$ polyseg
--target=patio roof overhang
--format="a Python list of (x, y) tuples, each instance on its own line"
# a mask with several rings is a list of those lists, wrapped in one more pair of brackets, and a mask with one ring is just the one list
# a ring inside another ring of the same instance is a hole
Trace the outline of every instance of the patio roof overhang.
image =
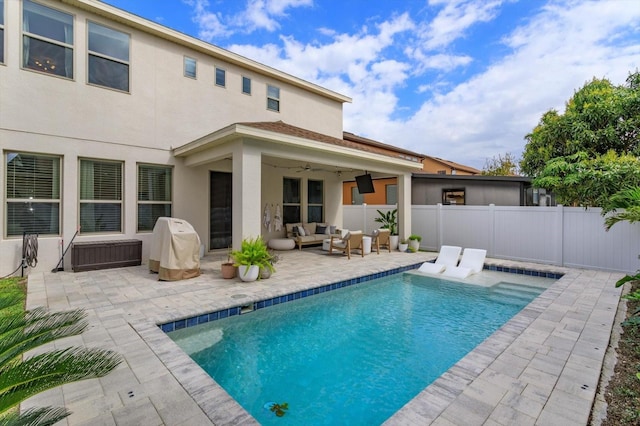
[(351, 143), (345, 140), (295, 127), (282, 122), (254, 122), (250, 123), (236, 123), (218, 130), (179, 147), (173, 149), (174, 155), (185, 159), (185, 165), (192, 167), (230, 157), (237, 142), (260, 144), (261, 151), (266, 155), (292, 160), (322, 162), (343, 167), (374, 171), (385, 174), (400, 174), (414, 172), (422, 168), (421, 159), (410, 159), (405, 157), (382, 154)]

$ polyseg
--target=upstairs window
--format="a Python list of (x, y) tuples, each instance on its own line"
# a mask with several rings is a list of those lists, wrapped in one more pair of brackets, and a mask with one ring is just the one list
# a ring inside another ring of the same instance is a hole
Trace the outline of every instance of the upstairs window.
[(0, 0), (0, 63), (4, 63), (4, 0)]
[(197, 75), (197, 64), (196, 59), (184, 56), (184, 76), (187, 77), (195, 79)]
[(251, 79), (243, 76), (242, 79), (242, 93), (250, 95), (251, 93)]
[(138, 232), (146, 232), (153, 231), (156, 222), (159, 217), (171, 217), (172, 213), (172, 168), (165, 166), (146, 165), (140, 164), (138, 167), (138, 223), (137, 228)]
[(280, 111), (280, 90), (278, 87), (267, 85), (267, 109), (278, 112)]
[(226, 71), (223, 69), (215, 67), (215, 84), (218, 86), (225, 87), (226, 85)]
[(5, 177), (6, 187), (6, 233), (7, 237), (16, 236), (21, 236), (25, 233), (36, 233), (42, 235), (60, 235), (60, 201), (61, 175), (60, 170), (61, 164), (60, 157), (17, 152), (7, 152), (5, 157), (6, 173)]
[[(22, 28), (23, 32), (22, 45), (22, 66), (25, 68), (70, 79), (73, 78), (73, 19), (72, 15), (26, 0), (23, 4), (23, 17)], [(4, 46), (4, 39), (0, 45)], [(5, 48), (2, 48), (2, 55)]]
[(89, 22), (88, 66), (88, 83), (123, 91), (128, 92), (130, 87), (129, 62), (130, 38), (128, 34), (91, 22)]
[(443, 205), (466, 205), (465, 196), (465, 188), (457, 188), (455, 189), (442, 189), (442, 201)]
[(79, 178), (80, 184), (80, 219), (81, 233), (122, 232), (122, 195), (123, 191), (122, 162), (90, 160), (82, 159), (80, 163), (80, 174)]

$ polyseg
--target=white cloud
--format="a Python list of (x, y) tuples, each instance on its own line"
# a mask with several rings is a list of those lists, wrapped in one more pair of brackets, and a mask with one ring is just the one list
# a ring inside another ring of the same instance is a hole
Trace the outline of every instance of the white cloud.
[[(553, 4), (545, 8), (526, 25), (512, 32), (504, 40), (513, 49), (511, 54), (496, 62), (486, 71), (473, 77), (444, 93), (424, 103), (420, 110), (403, 124), (404, 134), (398, 142), (407, 148), (481, 168), (486, 158), (509, 152), (520, 154), (524, 147), (524, 136), (532, 130), (544, 112), (552, 108), (562, 110), (565, 103), (574, 92), (593, 77), (607, 77), (615, 84), (622, 84), (630, 71), (634, 71), (640, 61), (640, 45), (638, 41), (638, 25), (640, 21), (640, 8), (630, 8), (631, 2), (619, 1), (615, 2), (574, 2), (567, 5)], [(634, 43), (622, 49), (612, 46), (611, 42), (623, 34)], [(384, 128), (375, 136), (392, 141), (394, 136)], [(389, 130), (398, 131), (394, 121)], [(377, 118), (374, 125), (381, 127)]]
[(314, 0), (247, 0), (245, 9), (233, 15), (224, 16), (220, 13), (216, 13), (209, 10), (210, 6), (208, 0), (182, 0), (193, 8), (193, 19), (199, 28), (198, 36), (202, 39), (210, 42), (216, 39), (228, 37), (237, 32), (248, 33), (261, 29), (271, 32), (278, 30), (281, 26), (277, 19), (286, 17), (287, 9), (312, 6)]
[(209, 5), (208, 0), (183, 0), (183, 2), (193, 8), (193, 20), (198, 26), (198, 37), (203, 40), (211, 42), (212, 40), (229, 36), (232, 32), (222, 21), (223, 19), (221, 15), (208, 11)]
[[(561, 109), (573, 92), (593, 77), (607, 77), (615, 84), (622, 84), (628, 73), (640, 65), (640, 10), (634, 0), (599, 1), (589, 0), (551, 0), (534, 4), (537, 8), (495, 42), (502, 42), (487, 64), (473, 50), (459, 50), (464, 43), (455, 42), (467, 37), (474, 25), (485, 24), (499, 16), (503, 2), (478, 0), (432, 0), (417, 16), (427, 16), (427, 21), (419, 22), (407, 12), (386, 17), (364, 18), (367, 25), (354, 32), (337, 31), (325, 25), (309, 29), (322, 35), (326, 42), (302, 41), (293, 35), (280, 35), (278, 41), (263, 45), (236, 44), (226, 47), (250, 58), (352, 97), (353, 103), (344, 105), (344, 130), (419, 152), (482, 168), (486, 159), (509, 152), (519, 155), (524, 147), (524, 136), (532, 130), (544, 112), (552, 108)], [(246, 26), (256, 28), (277, 28), (279, 19), (294, 8), (313, 6), (311, 1), (284, 1), (252, 0), (247, 3)], [(212, 14), (214, 18), (203, 19), (212, 33), (228, 31), (233, 20)], [(207, 0), (189, 0), (199, 16), (206, 17)], [(400, 98), (408, 93), (422, 100), (415, 104)]]

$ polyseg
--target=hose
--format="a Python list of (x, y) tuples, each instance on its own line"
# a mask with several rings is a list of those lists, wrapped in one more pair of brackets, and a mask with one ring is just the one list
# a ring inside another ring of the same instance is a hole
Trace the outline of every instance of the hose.
[(20, 265), (12, 272), (7, 275), (0, 277), (0, 279), (4, 279), (9, 277), (16, 273), (20, 268), (28, 267), (35, 268), (38, 262), (37, 260), (38, 246), (38, 234), (24, 234), (23, 237), (22, 260)]

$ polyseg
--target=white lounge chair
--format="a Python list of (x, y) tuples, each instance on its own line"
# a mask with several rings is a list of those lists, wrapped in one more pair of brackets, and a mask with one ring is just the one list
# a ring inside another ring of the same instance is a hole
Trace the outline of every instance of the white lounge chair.
[(486, 250), (480, 249), (465, 248), (458, 266), (447, 267), (441, 274), (444, 276), (462, 279), (467, 278), (470, 274), (479, 273), (483, 269), (486, 256)]
[(446, 268), (455, 267), (458, 263), (460, 253), (463, 248), (456, 246), (450, 246), (442, 245), (435, 263), (427, 262), (423, 263), (417, 270), (417, 272), (431, 274), (438, 274), (443, 272)]

